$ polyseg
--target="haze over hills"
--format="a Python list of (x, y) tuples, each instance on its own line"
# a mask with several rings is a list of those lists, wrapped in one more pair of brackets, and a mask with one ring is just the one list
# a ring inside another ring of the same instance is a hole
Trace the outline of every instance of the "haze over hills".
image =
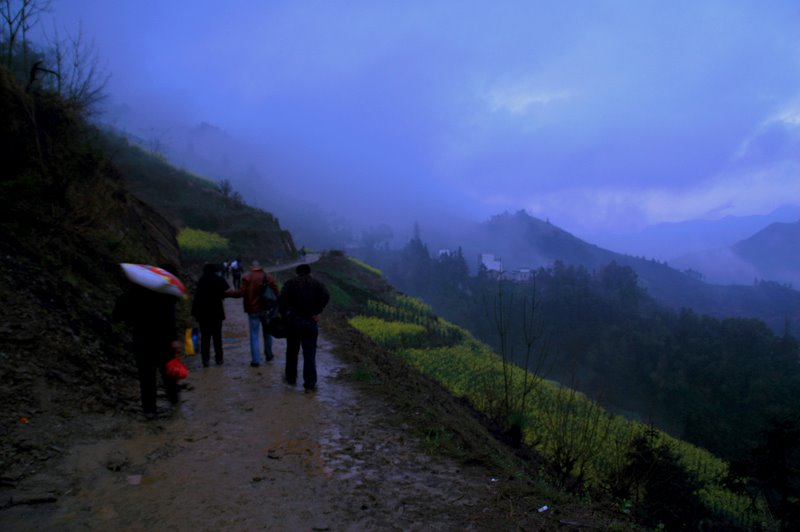
[(676, 258), (689, 254), (727, 247), (751, 236), (774, 222), (792, 222), (800, 218), (800, 205), (787, 204), (766, 214), (746, 216), (727, 216), (717, 219), (698, 219), (669, 223), (661, 223), (648, 226), (640, 231), (625, 233), (617, 233), (601, 232), (584, 234), (583, 237), (603, 247), (627, 254), (652, 258), (672, 263)]
[[(788, 319), (791, 330), (800, 332), (800, 292), (772, 283), (753, 284), (724, 286), (706, 283), (695, 275), (678, 270), (665, 263), (613, 252), (582, 240), (554, 225), (521, 211), (494, 216), (489, 222), (465, 228), (458, 242), (454, 241), (451, 247), (460, 246), (472, 267), (477, 264), (477, 256), (481, 253), (492, 253), (502, 260), (504, 271), (525, 268), (549, 267), (558, 260), (571, 265), (582, 265), (590, 271), (601, 268), (611, 262), (632, 268), (636, 272), (640, 284), (659, 302), (674, 309), (689, 308), (696, 312), (719, 317), (749, 317), (764, 320), (774, 331), (782, 331)], [(769, 238), (753, 238), (740, 248), (751, 257), (771, 256), (769, 260), (761, 258), (763, 264), (783, 263), (776, 253), (789, 246), (780, 243), (789, 231), (779, 224), (776, 228), (763, 231)], [(786, 224), (791, 229), (799, 224)], [(795, 245), (790, 253), (798, 253)]]
[(756, 280), (771, 281), (796, 287), (800, 286), (800, 220), (792, 223), (773, 223), (749, 237), (727, 247), (688, 254), (671, 262), (678, 268), (691, 268), (699, 272), (707, 282), (722, 284), (751, 284)]
[[(273, 212), (294, 235), (298, 244), (314, 248), (351, 246), (364, 232), (381, 225), (390, 226), (393, 236), (388, 242), (390, 247), (401, 248), (410, 235), (414, 219), (419, 221), (426, 236), (445, 247), (460, 230), (456, 225), (479, 223), (481, 219), (456, 218), (443, 207), (434, 218), (419, 212), (408, 212), (408, 219), (399, 220), (377, 204), (370, 212), (357, 212), (332, 196), (321, 200), (314, 195), (319, 191), (304, 181), (304, 167), (290, 162), (284, 149), (277, 140), (265, 146), (259, 138), (244, 138), (213, 123), (204, 121), (189, 126), (175, 126), (167, 130), (137, 129), (135, 134), (127, 134), (131, 140), (162, 154), (177, 166), (217, 180), (227, 179), (250, 204)], [(585, 241), (622, 254), (654, 259), (672, 264), (677, 257), (731, 246), (776, 222), (793, 222), (800, 218), (800, 205), (787, 204), (766, 214), (746, 216), (727, 216), (714, 220), (699, 219), (651, 225), (637, 232), (575, 232)], [(310, 151), (306, 156), (310, 165), (317, 156)]]
[[(800, 315), (797, 292), (774, 287), (753, 286), (754, 279), (799, 285), (796, 272), (780, 266), (798, 264), (789, 251), (791, 239), (782, 244), (786, 231), (770, 236), (771, 245), (760, 244), (756, 234), (772, 222), (796, 220), (800, 215), (800, 206), (787, 205), (766, 215), (690, 221), (652, 226), (635, 235), (622, 236), (614, 251), (592, 239), (582, 239), (555, 225), (522, 212), (497, 215), (484, 223), (451, 219), (444, 215), (436, 223), (425, 219), (420, 223), (423, 238), (433, 249), (462, 247), (471, 270), (476, 273), (478, 253), (492, 253), (501, 258), (506, 270), (550, 266), (555, 260), (583, 265), (591, 271), (613, 261), (634, 268), (641, 283), (655, 299), (672, 308), (688, 307), (698, 312), (721, 317), (743, 316), (763, 319), (774, 330), (781, 330), (787, 317)], [(396, 248), (403, 247), (411, 227), (390, 226), (375, 212), (371, 228), (360, 227), (334, 203), (321, 207), (301, 198), (292, 185), (291, 174), (281, 167), (279, 154), (261, 153), (259, 157), (221, 128), (206, 122), (184, 132), (174, 131), (163, 139), (135, 140), (158, 145), (165, 155), (177, 165), (220, 180), (229, 180), (248, 202), (275, 213), (296, 238), (298, 246), (333, 248), (364, 244), (358, 239), (377, 227), (382, 227), (383, 244)], [(268, 159), (272, 163), (269, 177), (258, 172)], [(674, 252), (682, 249), (696, 252), (676, 259)], [(732, 245), (750, 238), (755, 240), (736, 249)], [(687, 275), (683, 270), (693, 270), (701, 275)], [(744, 286), (720, 286), (716, 284), (735, 284)]]
[[(788, 205), (763, 216), (728, 217), (715, 221), (699, 220), (653, 226), (639, 234), (640, 242), (647, 242), (651, 250), (688, 249), (706, 249), (701, 253), (666, 262), (642, 257), (636, 253), (620, 253), (586, 241), (551, 223), (521, 212), (496, 215), (484, 223), (443, 218), (437, 224), (425, 220), (421, 225), (422, 236), (432, 250), (461, 247), (473, 273), (477, 273), (477, 256), (482, 253), (491, 253), (502, 259), (505, 270), (550, 266), (555, 261), (584, 266), (590, 270), (600, 268), (613, 261), (636, 270), (640, 283), (658, 301), (672, 308), (686, 308), (720, 317), (752, 317), (764, 320), (773, 330), (782, 331), (788, 316), (793, 329), (800, 331), (800, 293), (776, 286), (753, 286), (754, 278), (799, 286), (796, 273), (780, 265), (798, 265), (787, 231), (768, 231), (763, 238), (754, 235), (772, 220), (785, 220), (800, 215), (800, 207)], [(323, 208), (298, 199), (289, 179), (277, 167), (269, 180), (258, 174), (259, 163), (252, 154), (223, 130), (210, 124), (203, 123), (183, 134), (174, 134), (160, 148), (178, 165), (218, 179), (228, 179), (247, 201), (276, 213), (284, 226), (296, 234), (297, 245), (331, 248), (359, 245), (358, 237), (372, 229), (359, 229), (346, 215), (337, 213), (335, 204)], [(385, 245), (403, 247), (406, 227), (390, 227), (384, 224), (381, 236)], [(737, 239), (746, 242), (724, 249), (720, 242), (736, 243)], [(376, 212), (373, 228), (384, 223)], [(688, 275), (683, 271), (692, 269), (701, 275)], [(734, 284), (743, 286), (720, 286), (711, 283)], [(717, 251), (706, 250), (715, 243)]]

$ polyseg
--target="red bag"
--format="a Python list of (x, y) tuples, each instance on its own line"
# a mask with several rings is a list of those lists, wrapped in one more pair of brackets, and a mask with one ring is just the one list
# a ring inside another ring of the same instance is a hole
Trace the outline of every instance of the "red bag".
[(167, 376), (175, 380), (180, 380), (184, 379), (188, 376), (189, 372), (186, 367), (178, 357), (175, 357), (166, 364), (166, 372)]

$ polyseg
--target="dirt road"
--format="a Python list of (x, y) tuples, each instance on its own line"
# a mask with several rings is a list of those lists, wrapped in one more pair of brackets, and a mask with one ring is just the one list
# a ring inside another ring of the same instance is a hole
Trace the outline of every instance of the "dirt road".
[[(318, 357), (319, 387), (313, 395), (283, 384), (285, 340), (274, 341), (275, 360), (251, 369), (246, 319), (239, 300), (227, 300), (224, 327), (225, 365), (202, 368), (198, 356), (186, 358), (191, 372), (178, 409), (169, 416), (155, 421), (128, 420), (105, 439), (84, 442), (64, 451), (63, 458), (28, 480), (21, 487), (31, 504), (17, 504), (0, 511), (0, 530), (452, 530), (490, 529), (498, 480), (483, 468), (466, 466), (424, 453), (424, 445), (402, 426), (391, 425), (391, 407), (375, 399), (348, 375), (349, 369), (331, 353), (331, 346), (326, 342), (323, 316)], [(34, 500), (32, 493), (41, 494), (48, 502)]]

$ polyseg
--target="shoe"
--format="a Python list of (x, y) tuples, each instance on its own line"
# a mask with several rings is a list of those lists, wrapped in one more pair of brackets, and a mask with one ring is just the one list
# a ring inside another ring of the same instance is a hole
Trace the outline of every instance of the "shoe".
[(305, 388), (304, 392), (307, 394), (316, 392), (317, 391), (316, 384), (315, 386), (309, 387), (305, 387)]
[(223, 360), (217, 360), (216, 359), (215, 364), (218, 366), (223, 365)]
[(296, 386), (296, 381), (291, 381), (287, 379), (285, 378), (287, 377), (283, 377), (283, 383), (289, 386)]
[(274, 355), (265, 353), (265, 361), (268, 362), (272, 361), (274, 359)]
[(203, 362), (202, 365), (204, 368), (208, 368), (209, 367), (209, 363), (207, 362)]
[(251, 361), (250, 366), (255, 368), (260, 366), (261, 365), (257, 362), (252, 362)]

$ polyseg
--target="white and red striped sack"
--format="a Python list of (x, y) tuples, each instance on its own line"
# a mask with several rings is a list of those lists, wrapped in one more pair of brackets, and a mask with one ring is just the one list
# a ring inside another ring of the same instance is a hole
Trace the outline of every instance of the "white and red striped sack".
[(121, 263), (120, 265), (128, 279), (133, 283), (154, 291), (175, 296), (181, 298), (188, 298), (187, 290), (179, 279), (171, 273), (161, 268), (149, 265), (126, 263)]

